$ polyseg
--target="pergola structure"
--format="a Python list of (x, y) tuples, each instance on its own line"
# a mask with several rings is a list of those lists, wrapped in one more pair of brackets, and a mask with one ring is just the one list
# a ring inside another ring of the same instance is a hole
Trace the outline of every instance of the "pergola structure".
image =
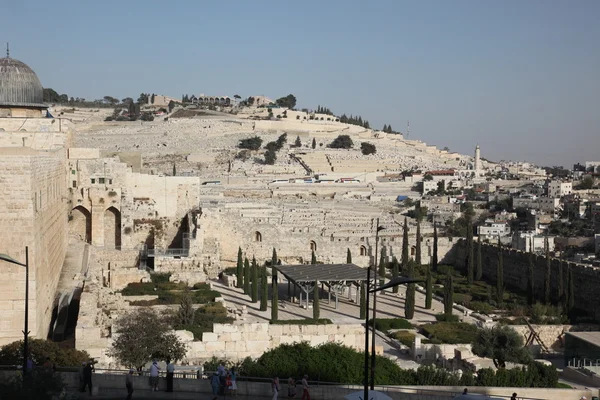
[[(309, 305), (309, 294), (314, 291), (316, 285), (320, 283), (328, 287), (329, 291), (329, 304), (331, 300), (332, 293), (335, 298), (335, 308), (338, 308), (339, 297), (343, 292), (344, 288), (355, 286), (359, 289), (363, 282), (367, 281), (367, 270), (354, 264), (310, 264), (306, 265), (279, 265), (275, 266), (278, 272), (282, 274), (288, 281), (288, 295), (290, 291), (290, 283), (294, 285), (294, 294), (296, 286), (301, 290), (300, 295), (299, 304), (302, 305), (302, 293), (304, 293), (306, 298), (306, 305), (307, 309)], [(359, 290), (357, 290), (356, 297), (357, 305), (359, 302)]]

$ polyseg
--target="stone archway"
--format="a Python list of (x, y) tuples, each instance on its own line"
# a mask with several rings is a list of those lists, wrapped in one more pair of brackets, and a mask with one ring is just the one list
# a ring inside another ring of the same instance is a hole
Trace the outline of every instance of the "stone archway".
[(254, 241), (257, 242), (262, 242), (262, 235), (259, 231), (255, 231), (254, 236)]
[(368, 254), (366, 247), (363, 245), (361, 245), (360, 248), (360, 256), (367, 256)]
[(104, 246), (107, 248), (115, 248), (120, 249), (121, 243), (121, 212), (114, 207), (109, 207), (104, 213)]
[(71, 210), (71, 217), (69, 221), (69, 232), (87, 243), (91, 243), (92, 235), (92, 227), (91, 214), (89, 210), (82, 206), (77, 206)]

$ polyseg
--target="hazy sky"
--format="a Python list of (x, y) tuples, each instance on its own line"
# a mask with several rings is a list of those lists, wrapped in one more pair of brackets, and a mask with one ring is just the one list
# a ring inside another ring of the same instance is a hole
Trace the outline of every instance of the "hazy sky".
[(0, 41), (11, 43), (11, 55), (34, 68), (44, 85), (73, 97), (100, 98), (106, 95), (136, 98), (142, 91), (179, 97), (184, 93), (249, 96), (263, 94), (273, 98), (295, 93), (299, 107), (315, 108), (321, 103), (337, 114), (359, 114), (377, 128), (389, 122), (395, 130), (404, 131), (410, 119), (411, 137), (470, 155), (477, 141), (482, 147), (482, 156), (491, 159), (529, 160), (546, 165), (571, 165), (575, 162), (600, 158), (600, 1), (507, 0), (499, 1), (355, 1), (351, 0), (289, 1), (260, 0), (94, 1), (60, 1), (0, 0)]

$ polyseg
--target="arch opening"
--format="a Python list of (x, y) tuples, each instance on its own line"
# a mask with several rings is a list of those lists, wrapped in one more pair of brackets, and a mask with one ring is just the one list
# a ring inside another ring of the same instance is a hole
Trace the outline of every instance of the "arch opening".
[(113, 248), (120, 249), (121, 245), (121, 212), (114, 207), (109, 207), (104, 213), (104, 246), (109, 248)]
[(87, 243), (91, 243), (92, 236), (91, 213), (85, 207), (81, 206), (77, 206), (71, 210), (71, 214), (69, 222), (69, 232)]

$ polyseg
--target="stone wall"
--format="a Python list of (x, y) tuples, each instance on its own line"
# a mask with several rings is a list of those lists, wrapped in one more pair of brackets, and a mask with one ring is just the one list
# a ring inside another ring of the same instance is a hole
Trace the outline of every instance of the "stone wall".
[(193, 341), (193, 335), (187, 331), (177, 331), (178, 335), (187, 342), (188, 348), (187, 359), (192, 362), (204, 360), (216, 357), (234, 361), (242, 360), (247, 357), (257, 358), (267, 351), (275, 348), (282, 344), (289, 344), (306, 341), (313, 346), (333, 342), (340, 343), (358, 350), (364, 349), (364, 328), (361, 324), (327, 325), (272, 325), (268, 323), (250, 323), (241, 325), (225, 324), (214, 324), (213, 332), (203, 333), (201, 341)]
[[(563, 262), (563, 276), (559, 276), (559, 267), (561, 260), (552, 257), (551, 264), (551, 292), (553, 300), (557, 300), (559, 278), (562, 282), (566, 291), (568, 267), (572, 269), (575, 289), (575, 307), (584, 311), (591, 317), (600, 320), (600, 298), (597, 294), (597, 289), (600, 285), (600, 272), (598, 268), (587, 265), (568, 262)], [(526, 253), (518, 250), (503, 248), (503, 259), (504, 283), (509, 288), (516, 288), (523, 291), (527, 291), (527, 274), (531, 253)], [(484, 277), (492, 282), (496, 281), (497, 263), (497, 246), (482, 243), (482, 264)], [(537, 299), (543, 298), (546, 269), (546, 257), (533, 255), (534, 259), (534, 289)], [(460, 268), (464, 268), (465, 250), (465, 241), (461, 240), (457, 244), (454, 260), (454, 264)]]
[[(25, 262), (25, 246), (29, 246), (29, 328), (32, 336), (45, 338), (48, 332), (53, 310), (56, 290), (66, 250), (67, 240), (67, 208), (65, 198), (66, 189), (65, 180), (65, 157), (63, 151), (40, 152), (25, 148), (15, 148), (0, 150), (0, 186), (7, 190), (0, 191), (0, 241), (3, 251), (21, 262)], [(0, 343), (7, 343), (22, 338), (25, 272), (23, 267), (2, 263), (3, 278), (0, 282), (0, 307), (3, 316), (0, 325)]]

